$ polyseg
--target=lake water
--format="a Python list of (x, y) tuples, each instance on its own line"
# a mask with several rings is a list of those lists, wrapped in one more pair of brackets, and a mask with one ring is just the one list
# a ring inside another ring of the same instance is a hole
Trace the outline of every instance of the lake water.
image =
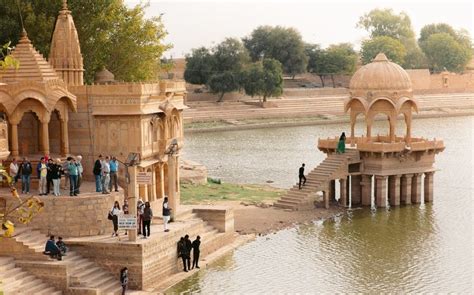
[[(172, 288), (169, 293), (227, 294), (234, 293), (277, 293), (394, 292), (473, 293), (473, 230), (472, 226), (473, 182), (473, 117), (422, 119), (414, 121), (414, 136), (443, 138), (447, 149), (437, 156), (436, 167), (441, 170), (434, 174), (434, 203), (386, 209), (373, 210), (369, 209), (354, 210), (333, 219), (279, 232), (256, 240), (241, 247), (208, 268), (204, 269)], [(317, 137), (337, 136), (342, 130), (347, 132), (348, 124), (337, 125), (294, 127), (190, 134), (186, 135), (185, 158), (199, 161), (208, 167), (210, 175), (230, 182), (253, 183), (264, 183), (272, 180), (274, 185), (288, 189), (296, 180), (298, 166), (304, 161), (311, 170), (326, 156), (315, 148)], [(377, 127), (381, 134), (387, 124), (378, 121)], [(362, 125), (358, 124), (358, 134), (362, 133)]]

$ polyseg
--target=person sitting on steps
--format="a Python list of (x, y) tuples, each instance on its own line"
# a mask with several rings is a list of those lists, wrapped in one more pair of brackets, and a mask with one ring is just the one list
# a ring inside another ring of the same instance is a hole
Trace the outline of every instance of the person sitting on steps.
[(46, 242), (44, 254), (49, 256), (58, 260), (62, 260), (62, 255), (60, 250), (56, 244), (54, 235), (51, 235), (49, 240)]
[(58, 247), (60, 251), (62, 256), (66, 256), (66, 253), (68, 249), (66, 245), (62, 239), (62, 237), (58, 237), (58, 241), (56, 242), (56, 246)]

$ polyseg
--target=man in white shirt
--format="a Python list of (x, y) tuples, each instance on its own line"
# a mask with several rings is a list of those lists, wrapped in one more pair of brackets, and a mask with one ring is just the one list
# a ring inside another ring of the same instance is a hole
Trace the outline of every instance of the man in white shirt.
[(18, 166), (17, 161), (14, 157), (10, 165), (9, 170), (9, 174), (12, 178), (13, 180), (13, 184), (17, 184), (16, 183), (18, 179), (18, 171), (19, 167)]
[(102, 181), (103, 179), (102, 188), (102, 193), (105, 194), (109, 194), (110, 192), (108, 191), (110, 179), (110, 166), (109, 162), (110, 160), (109, 156), (106, 156), (105, 160), (103, 161), (101, 169), (102, 171)]

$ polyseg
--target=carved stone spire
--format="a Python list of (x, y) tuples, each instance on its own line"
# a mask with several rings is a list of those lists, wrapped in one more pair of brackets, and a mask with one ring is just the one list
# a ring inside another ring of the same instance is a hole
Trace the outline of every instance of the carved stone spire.
[(49, 62), (62, 78), (68, 85), (83, 85), (83, 74), (84, 70), (83, 65), (83, 58), (81, 53), (80, 44), (76, 28), (70, 11), (68, 10), (67, 1), (63, 0), (62, 9), (59, 13), (53, 34), (49, 58)]

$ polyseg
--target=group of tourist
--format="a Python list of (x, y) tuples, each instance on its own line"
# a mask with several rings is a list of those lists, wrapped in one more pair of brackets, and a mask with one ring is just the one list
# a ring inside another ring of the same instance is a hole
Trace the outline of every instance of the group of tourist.
[[(151, 206), (149, 202), (145, 202), (140, 198), (137, 203), (137, 234), (142, 236), (143, 239), (147, 239), (151, 233), (151, 223), (154, 215)], [(108, 219), (112, 221), (114, 230), (112, 236), (118, 236), (118, 220), (121, 215), (129, 214), (128, 203), (126, 199), (121, 209), (119, 201), (115, 201), (113, 206), (108, 214)], [(169, 206), (168, 201), (168, 197), (164, 197), (162, 208), (162, 212), (164, 227), (164, 232), (169, 232), (168, 225), (170, 218), (172, 209)]]
[[(200, 246), (201, 242), (200, 240), (200, 236), (197, 236), (193, 242), (189, 239), (189, 235), (185, 235), (184, 237), (181, 237), (177, 244), (178, 258), (181, 258), (183, 263), (184, 271), (187, 272), (195, 267), (199, 269), (200, 268), (198, 264), (199, 260), (200, 252)], [(193, 257), (192, 268), (191, 266), (191, 249), (193, 252)]]
[[(63, 164), (60, 158), (55, 160), (46, 155), (41, 157), (36, 167), (36, 171), (38, 179), (38, 192), (40, 196), (47, 195), (52, 191), (54, 196), (60, 196), (60, 181), (63, 174), (65, 177), (65, 188), (67, 188), (67, 183), (69, 183), (70, 196), (76, 196), (79, 194), (79, 190), (82, 180), (83, 168), (81, 162), (83, 157), (79, 155), (75, 157), (69, 156)], [(9, 168), (9, 174), (15, 185), (21, 178), (22, 193), (26, 194), (30, 193), (31, 176), (33, 173), (33, 167), (28, 158), (24, 157), (20, 165), (14, 157)]]
[(67, 247), (63, 240), (62, 241), (62, 237), (58, 237), (58, 241), (55, 241), (55, 236), (51, 235), (49, 240), (46, 243), (45, 247), (44, 254), (49, 256), (54, 259), (61, 260), (62, 260), (62, 256), (65, 256), (67, 251)]
[(112, 190), (113, 187), (117, 193), (118, 191), (118, 175), (119, 163), (115, 156), (105, 156), (105, 158), (101, 155), (99, 155), (98, 159), (94, 162), (93, 173), (95, 177), (96, 192), (101, 192), (104, 194), (109, 194)]

